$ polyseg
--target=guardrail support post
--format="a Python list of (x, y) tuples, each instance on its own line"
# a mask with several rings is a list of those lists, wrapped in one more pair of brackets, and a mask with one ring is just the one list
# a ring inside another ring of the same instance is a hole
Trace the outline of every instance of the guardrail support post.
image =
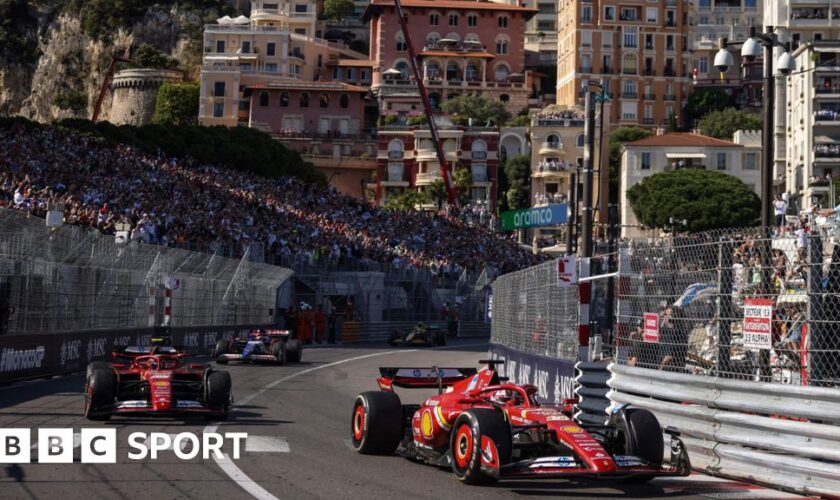
[(734, 246), (732, 241), (728, 239), (721, 239), (718, 244), (719, 248), (718, 263), (720, 288), (718, 293), (719, 301), (717, 315), (717, 328), (718, 334), (717, 345), (718, 349), (717, 356), (717, 376), (725, 376), (731, 372), (730, 350), (731, 346), (731, 320), (734, 316), (732, 301), (733, 257)]

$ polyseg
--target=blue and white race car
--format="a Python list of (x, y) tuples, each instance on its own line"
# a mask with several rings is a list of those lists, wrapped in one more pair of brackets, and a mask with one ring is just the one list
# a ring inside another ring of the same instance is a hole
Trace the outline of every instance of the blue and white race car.
[(290, 330), (259, 329), (249, 332), (246, 339), (223, 339), (218, 342), (211, 356), (218, 364), (225, 364), (231, 361), (276, 363), (281, 365), (287, 362), (301, 362), (303, 345), (298, 339), (293, 338)]

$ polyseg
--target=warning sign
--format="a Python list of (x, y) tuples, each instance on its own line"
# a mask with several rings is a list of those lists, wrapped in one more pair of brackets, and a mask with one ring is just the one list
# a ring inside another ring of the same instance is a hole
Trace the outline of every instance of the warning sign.
[(772, 330), (773, 298), (758, 298), (746, 297), (744, 305), (743, 334), (745, 348), (768, 349), (772, 348)]
[(643, 338), (644, 342), (659, 343), (660, 339), (659, 330), (659, 315), (656, 313), (644, 313)]
[(557, 260), (558, 284), (562, 287), (569, 286), (577, 283), (576, 274), (576, 263), (575, 256), (571, 255), (562, 257)]

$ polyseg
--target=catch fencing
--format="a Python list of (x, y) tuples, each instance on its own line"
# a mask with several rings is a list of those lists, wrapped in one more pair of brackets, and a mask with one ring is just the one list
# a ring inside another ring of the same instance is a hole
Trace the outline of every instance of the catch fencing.
[(231, 325), (272, 323), (276, 318), (277, 291), (292, 275), (292, 270), (255, 261), (247, 249), (239, 259), (160, 246), (134, 243), (118, 244), (113, 236), (104, 236), (95, 230), (70, 226), (48, 229), (43, 219), (33, 218), (9, 209), (0, 209), (0, 334), (46, 333), (163, 326)]
[(493, 305), (491, 332), (491, 342), (502, 345), (520, 352), (576, 361), (578, 353), (579, 297), (577, 286), (560, 286), (558, 279), (558, 270), (556, 261), (550, 261), (529, 268), (500, 276), (492, 285)]
[(840, 249), (819, 233), (771, 237), (754, 230), (715, 232), (665, 240), (655, 243), (635, 242), (622, 250), (619, 259), (617, 322), (614, 360), (619, 364), (701, 376), (795, 385), (836, 386), (840, 383)]

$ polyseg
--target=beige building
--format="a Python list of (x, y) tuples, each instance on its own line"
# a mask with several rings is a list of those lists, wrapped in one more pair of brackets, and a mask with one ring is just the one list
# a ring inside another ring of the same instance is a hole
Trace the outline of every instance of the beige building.
[[(292, 2), (251, 2), (251, 18), (243, 16), (232, 19), (226, 16), (204, 27), (204, 54), (201, 75), (201, 91), (199, 119), (202, 124), (234, 126), (238, 124), (249, 124), (249, 111), (250, 95), (248, 87), (261, 83), (279, 80), (290, 81), (309, 81), (330, 80), (334, 74), (334, 61), (342, 58), (355, 59), (367, 59), (366, 55), (349, 50), (345, 46), (313, 37), (317, 20), (315, 0), (296, 0)], [(370, 79), (370, 69), (360, 68), (361, 79)]]
[(609, 0), (577, 1), (561, 0), (558, 11), (558, 44), (556, 101), (558, 105), (573, 106), (581, 103), (581, 84), (586, 80), (605, 81), (613, 102), (607, 122), (609, 126), (633, 125), (651, 127), (666, 123), (671, 115), (678, 119), (691, 82), (692, 63), (689, 44), (691, 29), (689, 21), (690, 5), (689, 0), (666, 0), (653, 3)]
[(626, 144), (622, 148), (620, 175), (620, 225), (622, 238), (640, 238), (659, 235), (659, 231), (642, 227), (627, 200), (627, 190), (652, 175), (680, 168), (697, 168), (720, 171), (738, 178), (750, 187), (756, 194), (760, 195), (761, 136), (759, 132), (737, 131), (732, 142), (697, 134), (683, 133), (669, 133), (653, 136)]
[(577, 171), (578, 162), (583, 160), (584, 134), (584, 121), (581, 113), (572, 109), (565, 109), (558, 106), (550, 106), (533, 116), (530, 132), (531, 148), (531, 206), (539, 206), (559, 202), (566, 199), (570, 186), (570, 174)]

